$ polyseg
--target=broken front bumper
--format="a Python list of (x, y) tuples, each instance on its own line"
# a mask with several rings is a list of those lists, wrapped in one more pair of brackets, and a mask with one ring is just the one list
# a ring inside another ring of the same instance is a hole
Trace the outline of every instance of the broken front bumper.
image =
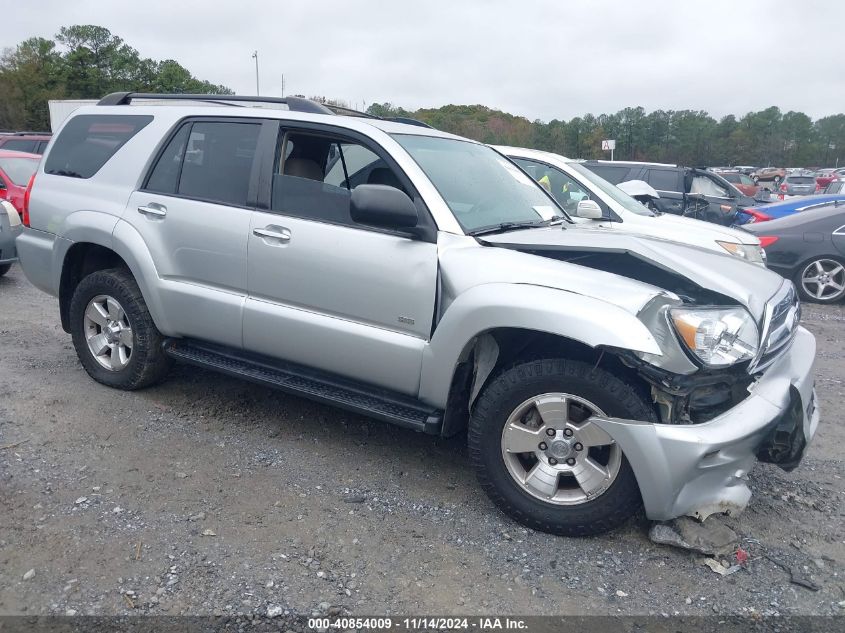
[(815, 338), (805, 329), (799, 327), (791, 348), (772, 364), (750, 388), (750, 395), (731, 409), (707, 422), (693, 425), (665, 425), (617, 419), (594, 419), (595, 423), (611, 435), (621, 447), (632, 467), (639, 485), (648, 519), (665, 520), (687, 514), (702, 519), (713, 513), (742, 511), (752, 495), (747, 485), (747, 474), (758, 459), (774, 462), (789, 470), (797, 466), (815, 433), (819, 419), (814, 387)]

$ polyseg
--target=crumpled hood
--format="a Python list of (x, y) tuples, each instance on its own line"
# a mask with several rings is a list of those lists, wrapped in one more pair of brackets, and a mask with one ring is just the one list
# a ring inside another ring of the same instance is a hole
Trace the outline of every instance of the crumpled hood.
[[(681, 276), (699, 287), (728, 297), (747, 308), (758, 321), (762, 319), (766, 303), (778, 290), (784, 282), (779, 275), (762, 267), (745, 262), (729, 254), (722, 255), (710, 250), (681, 243), (582, 225), (568, 225), (564, 228), (559, 226), (513, 231), (501, 234), (482, 236), (481, 241), (490, 245), (508, 248), (541, 256), (546, 253), (560, 259), (571, 252), (570, 264), (589, 266), (588, 258), (579, 264), (578, 258), (583, 256), (609, 254), (629, 255), (670, 273)], [(626, 277), (625, 270), (615, 273)]]

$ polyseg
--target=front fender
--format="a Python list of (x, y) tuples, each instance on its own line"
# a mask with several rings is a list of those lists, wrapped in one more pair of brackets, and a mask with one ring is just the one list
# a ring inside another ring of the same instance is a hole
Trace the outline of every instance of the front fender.
[(468, 342), (484, 332), (499, 328), (517, 328), (559, 335), (593, 347), (614, 347), (661, 356), (662, 352), (659, 345), (644, 324), (629, 312), (619, 307), (591, 297), (548, 287), (523, 284), (492, 283), (476, 286), (459, 295), (451, 304), (438, 324), (430, 343), (424, 351), (421, 374), (420, 400), (445, 409), (453, 375), (461, 354)]

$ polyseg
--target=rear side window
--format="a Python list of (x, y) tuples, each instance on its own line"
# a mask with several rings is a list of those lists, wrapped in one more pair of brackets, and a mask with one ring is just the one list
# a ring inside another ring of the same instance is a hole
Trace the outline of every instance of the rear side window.
[(143, 115), (81, 115), (71, 119), (63, 129), (56, 141), (45, 163), (45, 172), (49, 174), (80, 178), (90, 178), (128, 141), (153, 120), (153, 116)]
[(36, 151), (37, 142), (32, 140), (26, 140), (16, 139), (14, 140), (10, 140), (2, 145), (2, 149), (7, 150), (32, 153)]
[(182, 126), (172, 138), (161, 154), (146, 183), (145, 190), (238, 206), (247, 206), (250, 177), (261, 127), (261, 122), (249, 123), (218, 121), (188, 123)]
[(671, 170), (658, 170), (652, 169), (647, 172), (648, 183), (657, 191), (679, 191), (679, 183), (678, 172)]

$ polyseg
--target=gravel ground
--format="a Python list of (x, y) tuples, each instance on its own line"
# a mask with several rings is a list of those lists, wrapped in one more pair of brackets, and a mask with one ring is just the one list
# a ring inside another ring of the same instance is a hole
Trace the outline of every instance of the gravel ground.
[[(60, 328), (57, 300), (34, 289), (16, 266), (0, 285), (0, 614), (235, 614), (239, 613), (470, 614), (841, 614), (845, 613), (845, 530), (843, 526), (843, 381), (845, 377), (845, 308), (805, 306), (804, 323), (819, 339), (817, 382), (823, 423), (806, 460), (791, 474), (760, 464), (752, 474), (754, 497), (744, 514), (723, 521), (739, 533), (751, 558), (743, 570), (723, 578), (701, 563), (701, 555), (654, 544), (648, 538), (649, 523), (641, 517), (614, 533), (597, 538), (565, 539), (527, 530), (502, 515), (480, 491), (467, 465), (464, 438), (445, 440), (425, 436), (190, 367), (176, 367), (167, 383), (135, 394), (111, 390), (90, 380), (78, 364), (69, 336)], [(816, 590), (791, 582), (802, 579)]]

